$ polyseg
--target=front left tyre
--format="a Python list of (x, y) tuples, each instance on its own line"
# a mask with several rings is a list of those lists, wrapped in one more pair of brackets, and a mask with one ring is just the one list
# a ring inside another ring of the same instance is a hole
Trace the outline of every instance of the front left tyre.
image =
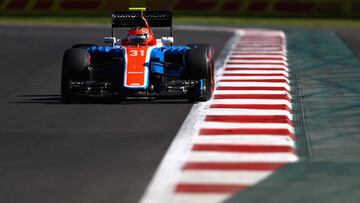
[(89, 52), (85, 49), (77, 48), (72, 48), (65, 51), (63, 58), (62, 70), (61, 79), (61, 95), (64, 102), (72, 102), (78, 98), (71, 90), (71, 81), (83, 81), (87, 80), (89, 75), (87, 67), (88, 68), (90, 64), (90, 56)]
[(214, 77), (214, 49), (210, 45), (204, 44), (199, 44), (195, 45), (192, 45), (190, 50), (186, 52), (185, 57), (185, 64), (184, 77), (187, 79), (202, 81), (205, 81), (201, 88), (195, 90), (190, 92), (189, 99), (196, 101), (206, 101), (211, 99), (214, 89), (215, 82)]

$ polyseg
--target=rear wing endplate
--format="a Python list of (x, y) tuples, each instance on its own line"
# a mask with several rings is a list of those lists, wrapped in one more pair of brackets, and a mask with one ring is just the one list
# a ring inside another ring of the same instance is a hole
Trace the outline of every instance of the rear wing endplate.
[(122, 28), (131, 27), (134, 19), (142, 15), (143, 15), (148, 22), (149, 26), (152, 27), (172, 27), (172, 13), (169, 11), (123, 11), (119, 12), (113, 12), (112, 15), (112, 27), (114, 28), (118, 28), (116, 27)]

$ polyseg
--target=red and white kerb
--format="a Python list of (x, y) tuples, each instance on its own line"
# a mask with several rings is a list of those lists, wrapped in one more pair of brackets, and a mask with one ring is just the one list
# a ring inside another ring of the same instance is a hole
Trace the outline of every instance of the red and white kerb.
[[(215, 203), (222, 202), (237, 193), (267, 178), (275, 171), (288, 163), (297, 161), (293, 120), (286, 49), (286, 43), (285, 34), (280, 31), (254, 30), (242, 30), (218, 75), (214, 96), (202, 109), (201, 118), (196, 121), (194, 134), (191, 138), (191, 148), (182, 164), (178, 178), (174, 183), (171, 195), (167, 196), (164, 202), (175, 203)], [(153, 200), (143, 202), (157, 202)]]

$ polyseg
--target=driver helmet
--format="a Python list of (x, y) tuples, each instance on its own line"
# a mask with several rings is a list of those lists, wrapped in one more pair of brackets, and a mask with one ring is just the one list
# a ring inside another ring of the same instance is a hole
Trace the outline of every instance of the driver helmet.
[(149, 43), (151, 39), (150, 32), (148, 28), (133, 28), (128, 32), (128, 36), (127, 36), (129, 43), (129, 44), (136, 45), (145, 45)]

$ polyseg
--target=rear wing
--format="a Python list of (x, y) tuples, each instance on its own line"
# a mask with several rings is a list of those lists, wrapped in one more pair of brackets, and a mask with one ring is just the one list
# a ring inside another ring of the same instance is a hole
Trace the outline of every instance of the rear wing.
[(123, 11), (119, 12), (113, 12), (112, 15), (112, 26), (113, 28), (117, 28), (117, 27), (121, 28), (131, 27), (134, 19), (140, 17), (142, 14), (148, 22), (149, 26), (152, 27), (172, 27), (172, 13), (169, 11)]
[(147, 21), (149, 26), (152, 27), (169, 27), (170, 29), (170, 37), (173, 37), (172, 17), (172, 13), (169, 11), (118, 11), (112, 13), (112, 23), (111, 36), (114, 37), (114, 28), (127, 28), (132, 27), (132, 25), (134, 20), (142, 15)]

